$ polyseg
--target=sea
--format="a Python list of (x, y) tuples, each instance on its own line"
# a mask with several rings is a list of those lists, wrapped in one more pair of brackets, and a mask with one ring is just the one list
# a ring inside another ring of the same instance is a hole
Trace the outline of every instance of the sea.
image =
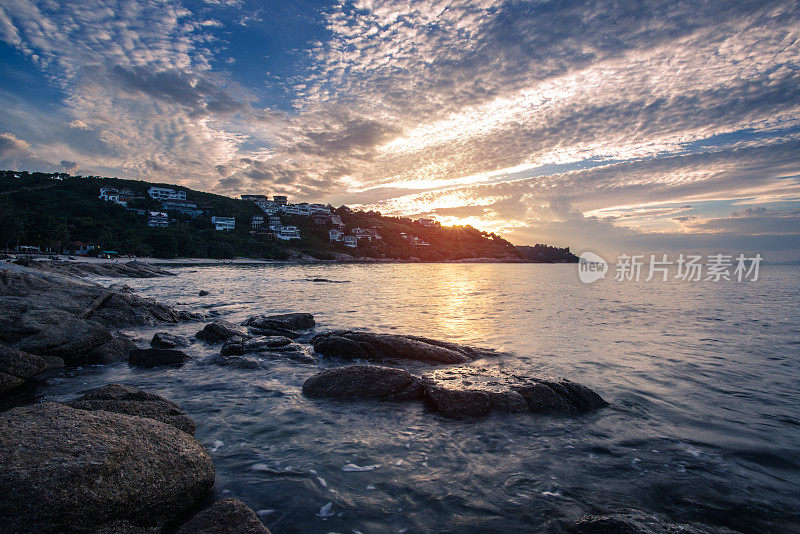
[[(320, 357), (317, 364), (270, 360), (260, 369), (234, 369), (205, 362), (220, 349), (197, 341), (185, 351), (196, 359), (179, 368), (138, 369), (122, 363), (65, 370), (50, 375), (34, 392), (38, 400), (69, 400), (85, 389), (112, 383), (128, 384), (170, 398), (191, 416), (216, 468), (215, 498), (237, 497), (251, 507), (274, 533), (365, 533), (562, 532), (583, 515), (636, 510), (681, 523), (697, 522), (747, 532), (798, 532), (800, 524), (800, 266), (762, 265), (757, 281), (614, 280), (612, 275), (592, 283), (581, 283), (576, 264), (422, 264), (246, 265), (175, 266), (175, 277), (122, 280), (141, 294), (178, 307), (238, 323), (253, 315), (307, 311), (316, 317), (316, 332), (343, 329), (418, 335), (494, 349), (500, 354), (474, 364), (529, 374), (559, 375), (591, 387), (611, 404), (592, 413), (572, 416), (505, 414), (462, 420), (444, 418), (418, 402), (342, 401), (303, 397), (302, 382), (324, 368), (352, 363)], [(143, 348), (156, 331), (195, 335), (201, 322), (126, 331)], [(434, 368), (415, 363), (414, 373)], [(121, 279), (95, 279), (107, 286)]]

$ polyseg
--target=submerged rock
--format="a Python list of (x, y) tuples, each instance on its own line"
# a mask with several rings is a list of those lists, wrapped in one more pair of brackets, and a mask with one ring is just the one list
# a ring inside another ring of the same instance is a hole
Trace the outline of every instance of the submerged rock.
[(477, 416), (486, 415), (493, 411), (547, 413), (563, 413), (567, 414), (584, 412), (608, 405), (606, 401), (591, 389), (563, 378), (522, 376), (505, 371), (471, 367), (460, 367), (439, 370), (424, 374), (422, 379), (426, 397), (439, 412), (448, 417)]
[(211, 459), (201, 444), (191, 436), (171, 426), (150, 419), (102, 411), (85, 411), (54, 403), (45, 403), (12, 409), (0, 415), (0, 486), (9, 489), (0, 501), (0, 532), (68, 532), (106, 530), (125, 523), (137, 527), (161, 527), (205, 496), (214, 484), (214, 469)]
[(181, 347), (186, 347), (191, 344), (191, 340), (187, 337), (165, 332), (157, 332), (153, 337), (150, 343), (151, 347), (155, 348), (170, 349)]
[(135, 366), (149, 368), (158, 366), (181, 365), (193, 358), (181, 351), (172, 349), (164, 349), (150, 348), (148, 349), (136, 349), (131, 351), (129, 357), (129, 363)]
[(228, 498), (217, 502), (200, 512), (178, 529), (177, 534), (271, 534), (268, 528), (262, 524), (255, 512), (241, 501), (234, 498)]
[(238, 336), (245, 339), (252, 337), (246, 332), (229, 322), (223, 320), (219, 320), (208, 324), (200, 331), (195, 334), (195, 337), (211, 344), (223, 342), (234, 336)]
[(198, 296), (206, 296), (210, 294), (209, 292), (205, 290), (201, 290), (200, 292), (199, 290)]
[(400, 400), (423, 399), (423, 388), (420, 378), (404, 370), (373, 365), (354, 365), (329, 369), (312, 376), (304, 382), (302, 390), (305, 395), (310, 397), (357, 398), (369, 398), (391, 400)]
[(403, 359), (416, 360), (434, 363), (463, 363), (483, 357), (494, 355), (494, 351), (421, 337), (415, 336), (349, 331), (335, 331), (315, 336), (312, 340), (315, 351), (326, 356), (375, 360), (394, 359)]
[(735, 534), (732, 530), (722, 527), (713, 527), (708, 525), (695, 523), (672, 523), (658, 516), (637, 511), (624, 511), (626, 512), (603, 515), (588, 515), (576, 522), (570, 530), (576, 534), (710, 534)]
[(245, 322), (245, 326), (253, 327), (257, 329), (268, 330), (289, 330), (293, 331), (309, 329), (315, 327), (315, 321), (313, 315), (308, 313), (288, 313), (290, 314), (267, 315), (259, 315), (248, 318)]
[(81, 398), (64, 403), (69, 406), (78, 409), (93, 411), (100, 410), (148, 418), (168, 424), (191, 435), (195, 434), (195, 425), (191, 418), (187, 415), (174, 403), (160, 396), (133, 387), (117, 384), (110, 384), (105, 386), (87, 391)]
[(269, 336), (246, 339), (239, 336), (232, 336), (226, 340), (220, 351), (219, 357), (213, 358), (208, 362), (220, 365), (232, 365), (244, 368), (254, 368), (260, 366), (257, 359), (252, 357), (241, 357), (247, 354), (252, 354), (260, 358), (289, 359), (305, 363), (312, 363), (316, 361), (305, 347), (283, 336)]
[(27, 381), (48, 368), (48, 364), (41, 357), (8, 347), (4, 345), (0, 345), (0, 395), (5, 393), (22, 385)]

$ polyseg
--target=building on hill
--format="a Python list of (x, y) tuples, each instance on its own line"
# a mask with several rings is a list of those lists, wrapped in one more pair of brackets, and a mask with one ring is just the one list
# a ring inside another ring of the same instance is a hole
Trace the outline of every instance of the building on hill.
[(322, 213), (315, 213), (311, 215), (312, 221), (315, 225), (327, 227), (330, 222), (330, 215)]
[(150, 211), (148, 215), (148, 227), (167, 227), (169, 224), (169, 219), (167, 214), (163, 212)]
[(255, 202), (253, 203), (262, 202), (269, 202), (269, 199), (267, 195), (253, 194), (245, 194), (240, 196), (243, 201)]
[(275, 233), (275, 237), (279, 239), (284, 240), (301, 239), (301, 236), (299, 230), (296, 226), (271, 226), (270, 229)]
[(269, 225), (272, 226), (278, 226), (282, 224), (282, 222), (280, 216), (274, 215), (270, 215), (269, 218)]
[(357, 237), (352, 235), (348, 235), (343, 237), (343, 241), (345, 246), (349, 247), (354, 248), (358, 246), (358, 241)]
[(252, 229), (259, 229), (263, 226), (264, 222), (264, 216), (262, 215), (253, 215), (251, 220), (251, 224), (250, 225)]
[(432, 227), (436, 225), (436, 221), (434, 219), (430, 218), (421, 218), (415, 221), (415, 222), (425, 227)]
[(284, 213), (294, 215), (305, 216), (309, 216), (310, 212), (307, 203), (306, 205), (300, 204), (288, 204), (280, 207), (280, 210)]
[(195, 217), (203, 213), (203, 210), (198, 208), (195, 203), (183, 200), (166, 200), (162, 202), (162, 209), (170, 211), (176, 211), (190, 216)]
[(338, 215), (331, 215), (330, 218), (330, 223), (335, 227), (341, 230), (343, 230), (345, 226), (345, 225), (342, 221), (341, 217)]
[(214, 224), (216, 230), (221, 231), (231, 231), (235, 229), (235, 217), (225, 217), (213, 216), (211, 219), (212, 224)]
[(425, 247), (430, 246), (430, 244), (419, 238), (414, 236), (413, 235), (410, 239), (411, 245), (415, 247)]
[(176, 190), (169, 188), (154, 187), (148, 188), (148, 195), (152, 198), (158, 200), (186, 200), (186, 192), (181, 190)]
[(311, 204), (308, 204), (308, 208), (311, 214), (319, 213), (322, 214), (330, 214), (330, 209), (327, 205), (315, 203)]
[(329, 230), (329, 240), (332, 242), (341, 242), (343, 238), (343, 234), (344, 235), (342, 231), (338, 229), (333, 229)]
[(288, 201), (288, 196), (276, 195), (274, 196), (273, 197), (273, 202), (279, 206), (283, 206), (287, 205)]

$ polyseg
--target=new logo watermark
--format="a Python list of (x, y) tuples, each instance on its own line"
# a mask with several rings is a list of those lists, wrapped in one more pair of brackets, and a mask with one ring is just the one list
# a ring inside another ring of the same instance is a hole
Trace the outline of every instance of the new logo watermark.
[[(664, 281), (671, 279), (693, 282), (705, 281), (720, 282), (718, 281), (754, 282), (758, 280), (760, 266), (763, 258), (759, 253), (752, 256), (740, 255), (712, 254), (707, 256), (679, 254), (675, 259), (671, 259), (668, 254), (649, 255), (649, 262), (645, 255), (620, 254), (616, 259), (614, 281), (642, 281), (649, 282), (655, 278)], [(579, 256), (578, 271), (580, 280), (585, 283), (592, 283), (605, 277), (610, 268), (608, 263), (598, 254), (591, 252), (584, 252)]]

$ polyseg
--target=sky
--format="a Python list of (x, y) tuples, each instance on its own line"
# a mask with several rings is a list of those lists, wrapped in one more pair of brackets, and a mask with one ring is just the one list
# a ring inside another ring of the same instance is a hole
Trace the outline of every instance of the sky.
[(224, 0), (58, 1), (4, 0), (0, 4), (0, 168), (66, 172), (167, 182), (232, 196), (249, 193), (288, 194), (293, 200), (345, 204), (390, 215), (433, 216), (444, 224), (466, 224), (498, 233), (517, 244), (545, 243), (602, 253), (756, 252), (773, 261), (800, 260), (800, 2), (794, 1), (488, 1), (268, 1)]

